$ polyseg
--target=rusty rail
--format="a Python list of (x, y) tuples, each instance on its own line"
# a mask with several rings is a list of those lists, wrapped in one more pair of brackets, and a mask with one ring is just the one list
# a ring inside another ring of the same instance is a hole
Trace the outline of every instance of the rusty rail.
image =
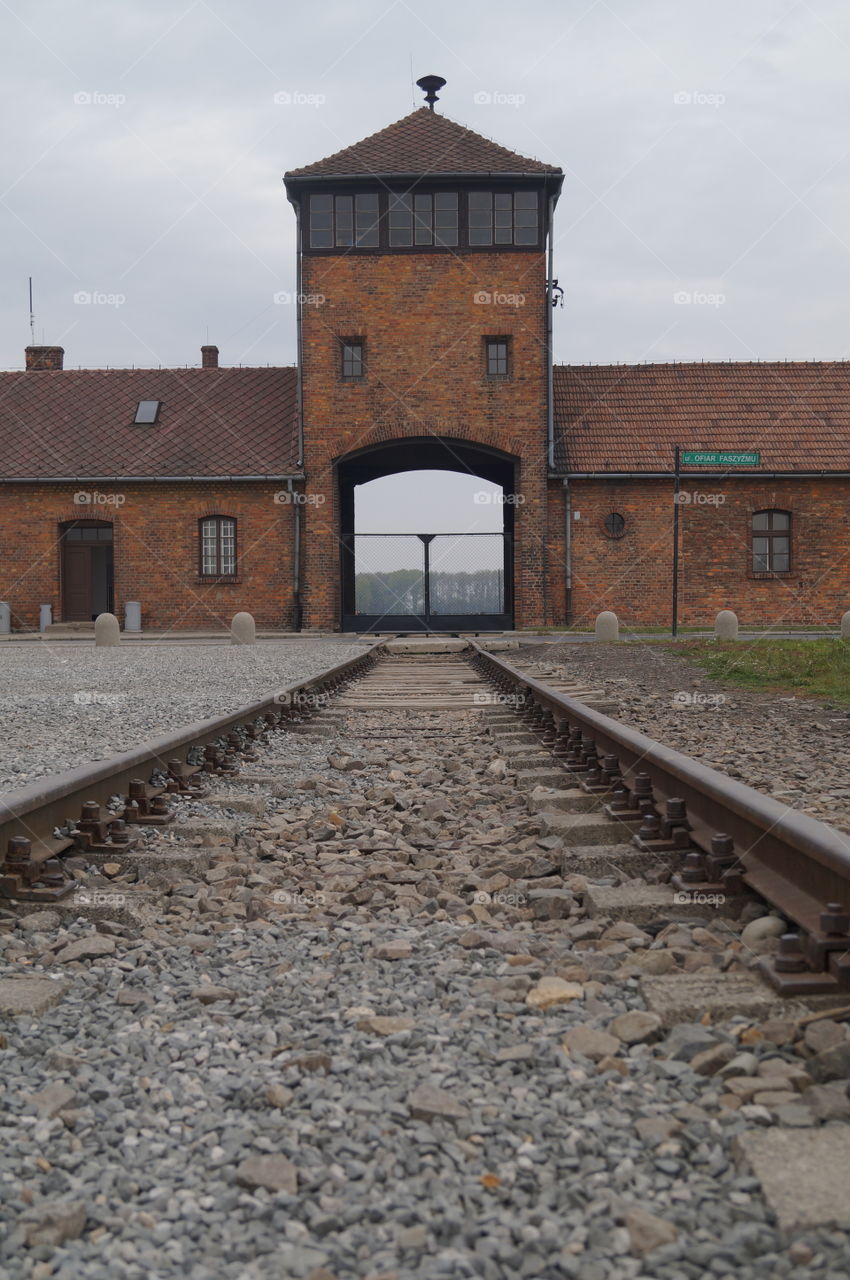
[[(339, 688), (372, 667), (384, 645), (381, 639), (357, 655), (306, 680), (285, 687), (230, 714), (191, 723), (110, 758), (40, 779), (17, 791), (0, 795), (0, 898), (46, 903), (64, 896), (76, 886), (62, 865), (61, 854), (125, 849), (139, 838), (133, 828), (149, 825), (163, 826), (173, 819), (170, 797), (202, 797), (205, 776), (237, 774), (240, 759), (255, 759), (254, 745), (270, 731), (309, 717)], [(120, 812), (106, 806), (117, 796), (122, 798)]]
[(749, 888), (761, 895), (798, 926), (800, 932), (783, 935), (777, 954), (760, 958), (759, 967), (772, 985), (785, 994), (817, 994), (850, 989), (850, 837), (662, 744), (520, 672), (473, 642), (475, 667), (503, 691), (521, 690), (527, 725), (537, 731), (578, 785), (606, 800), (605, 813), (631, 827), (631, 840), (640, 849), (669, 855), (674, 865), (673, 885), (692, 894), (738, 894)]

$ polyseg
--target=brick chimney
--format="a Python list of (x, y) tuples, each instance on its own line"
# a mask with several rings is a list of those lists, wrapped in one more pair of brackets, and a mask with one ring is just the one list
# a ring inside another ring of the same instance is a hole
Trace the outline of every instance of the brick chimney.
[(64, 348), (57, 346), (29, 346), (25, 348), (26, 371), (59, 371), (63, 370)]
[(211, 369), (219, 367), (219, 350), (217, 346), (213, 345), (205, 345), (201, 347), (202, 363), (202, 368)]

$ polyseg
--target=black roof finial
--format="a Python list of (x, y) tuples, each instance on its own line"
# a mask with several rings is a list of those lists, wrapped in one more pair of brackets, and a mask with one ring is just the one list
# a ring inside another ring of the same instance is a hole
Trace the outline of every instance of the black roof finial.
[(434, 103), (438, 100), (437, 93), (446, 83), (445, 79), (436, 75), (426, 75), (419, 79), (416, 83), (425, 93), (425, 99), (429, 106), (431, 111), (434, 112)]

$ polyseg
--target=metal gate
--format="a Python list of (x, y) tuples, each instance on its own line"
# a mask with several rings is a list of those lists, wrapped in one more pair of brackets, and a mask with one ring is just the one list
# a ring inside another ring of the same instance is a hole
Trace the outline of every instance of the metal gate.
[(450, 631), (503, 630), (512, 628), (511, 580), (512, 576), (511, 539), (507, 533), (468, 533), (460, 534), (355, 534), (343, 552), (343, 629), (350, 631)]

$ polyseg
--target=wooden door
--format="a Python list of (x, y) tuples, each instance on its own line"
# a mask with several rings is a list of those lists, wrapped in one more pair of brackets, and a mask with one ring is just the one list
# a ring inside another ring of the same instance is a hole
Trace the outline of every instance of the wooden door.
[(66, 540), (63, 546), (63, 592), (62, 617), (64, 621), (90, 621), (92, 616), (92, 592), (91, 547), (81, 542), (70, 542)]

